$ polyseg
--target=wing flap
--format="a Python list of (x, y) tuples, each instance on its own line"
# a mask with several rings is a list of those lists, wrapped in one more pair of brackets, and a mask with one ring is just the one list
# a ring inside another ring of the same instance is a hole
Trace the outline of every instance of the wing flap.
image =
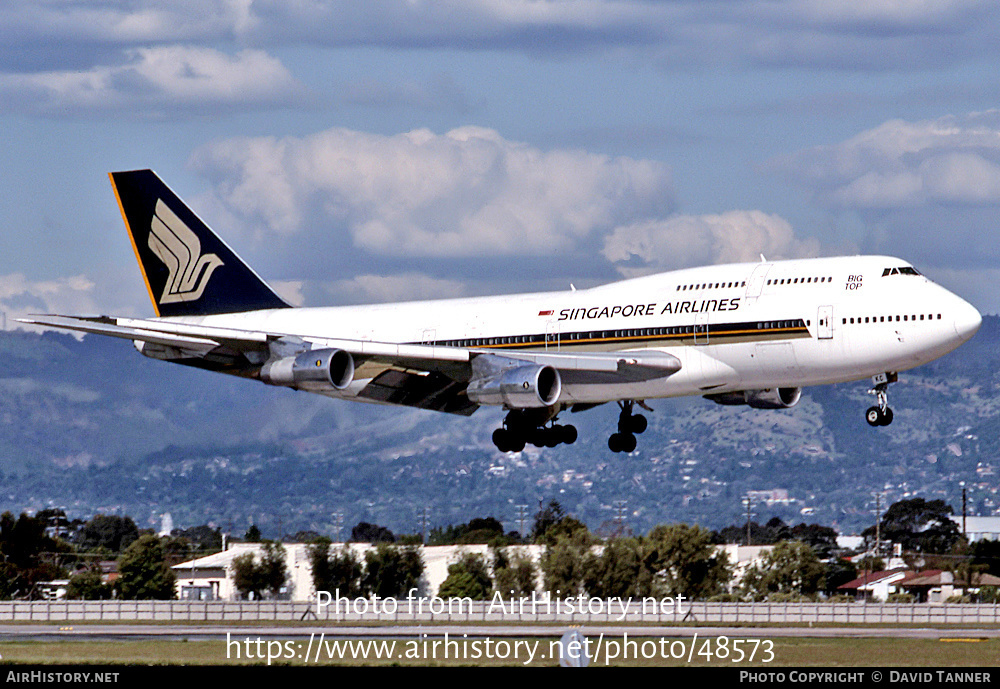
[(471, 415), (479, 406), (469, 400), (465, 393), (466, 384), (452, 379), (440, 373), (415, 373), (394, 369), (390, 369), (381, 373), (370, 381), (358, 394), (358, 398), (375, 402), (414, 407), (463, 415)]

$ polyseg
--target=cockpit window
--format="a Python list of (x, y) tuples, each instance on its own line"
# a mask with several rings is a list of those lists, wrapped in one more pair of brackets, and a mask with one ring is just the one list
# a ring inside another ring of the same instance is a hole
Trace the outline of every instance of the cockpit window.
[(918, 276), (921, 274), (915, 269), (908, 266), (903, 267), (885, 268), (882, 273), (882, 277), (893, 275), (909, 275)]

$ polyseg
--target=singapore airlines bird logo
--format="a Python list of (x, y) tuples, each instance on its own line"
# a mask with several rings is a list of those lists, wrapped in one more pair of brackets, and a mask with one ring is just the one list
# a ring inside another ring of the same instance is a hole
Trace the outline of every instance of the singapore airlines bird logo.
[(162, 296), (159, 301), (162, 304), (197, 300), (201, 297), (214, 270), (224, 264), (214, 253), (201, 255), (201, 244), (197, 235), (159, 198), (156, 204), (148, 241), (148, 247), (167, 267), (168, 275)]

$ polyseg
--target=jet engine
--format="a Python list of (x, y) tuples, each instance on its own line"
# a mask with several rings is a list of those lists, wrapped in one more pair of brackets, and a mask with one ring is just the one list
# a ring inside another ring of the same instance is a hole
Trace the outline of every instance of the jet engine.
[(353, 381), (355, 369), (354, 359), (349, 352), (338, 349), (319, 349), (303, 352), (297, 355), (268, 361), (261, 369), (260, 377), (263, 382), (273, 385), (288, 386), (299, 389), (317, 391), (333, 389), (342, 391)]
[(504, 405), (513, 409), (548, 407), (557, 402), (561, 392), (561, 377), (556, 369), (548, 365), (524, 365), (505, 369), (492, 376), (475, 378), (470, 381), (467, 388), (467, 394), (470, 400), (478, 404), (487, 405)]
[(801, 388), (772, 388), (757, 390), (748, 390), (704, 396), (719, 404), (728, 405), (748, 405), (753, 408), (764, 409), (779, 409), (791, 407), (798, 403), (801, 396)]

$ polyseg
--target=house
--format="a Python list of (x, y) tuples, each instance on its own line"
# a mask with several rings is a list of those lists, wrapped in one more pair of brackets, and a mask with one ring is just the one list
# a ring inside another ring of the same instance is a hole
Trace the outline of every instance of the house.
[(906, 580), (916, 577), (918, 573), (908, 569), (899, 568), (883, 571), (865, 571), (857, 578), (839, 586), (837, 590), (848, 595), (853, 595), (860, 599), (868, 599), (878, 601), (886, 601), (890, 595), (904, 592), (900, 587)]
[(902, 584), (906, 591), (914, 595), (918, 602), (939, 603), (947, 602), (951, 597), (977, 592), (981, 586), (1000, 586), (1000, 578), (986, 573), (974, 573), (971, 578), (971, 582), (965, 580), (948, 571), (936, 570), (929, 570), (914, 578), (909, 579)]

